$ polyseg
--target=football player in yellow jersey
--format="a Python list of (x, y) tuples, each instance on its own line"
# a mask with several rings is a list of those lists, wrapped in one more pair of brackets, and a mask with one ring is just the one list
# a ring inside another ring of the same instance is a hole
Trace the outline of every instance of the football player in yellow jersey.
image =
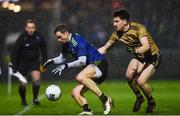
[(147, 82), (154, 74), (156, 71), (160, 63), (160, 53), (158, 48), (150, 35), (146, 29), (144, 25), (134, 22), (129, 22), (130, 15), (129, 14), (126, 10), (122, 10), (114, 12), (113, 25), (114, 23), (115, 30), (112, 34), (109, 40), (105, 45), (98, 49), (100, 53), (104, 54), (113, 44), (119, 41), (120, 42), (126, 47), (128, 52), (134, 55), (134, 57), (130, 62), (127, 69), (126, 74), (126, 78), (130, 87), (133, 91), (137, 98), (134, 104), (133, 111), (133, 112), (137, 112), (140, 110), (141, 104), (145, 101), (143, 96), (142, 93), (144, 94), (147, 99), (148, 103), (147, 107), (146, 112), (149, 113), (153, 112), (154, 107), (156, 106), (154, 98), (153, 98), (151, 89)]

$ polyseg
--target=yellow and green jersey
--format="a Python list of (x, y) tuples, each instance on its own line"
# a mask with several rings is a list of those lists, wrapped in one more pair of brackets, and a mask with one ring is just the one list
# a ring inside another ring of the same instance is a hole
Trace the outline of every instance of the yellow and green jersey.
[(150, 50), (145, 53), (144, 55), (148, 56), (150, 55), (154, 55), (158, 53), (159, 53), (159, 49), (152, 38), (149, 33), (146, 29), (144, 25), (134, 22), (130, 22), (130, 28), (125, 32), (120, 32), (114, 31), (110, 37), (109, 40), (110, 43), (115, 43), (113, 42), (119, 41), (124, 44), (127, 48), (130, 47), (130, 48), (134, 48), (142, 46), (141, 41), (140, 43), (140, 38), (144, 37), (145, 36), (149, 37), (148, 38), (148, 41), (150, 46)]

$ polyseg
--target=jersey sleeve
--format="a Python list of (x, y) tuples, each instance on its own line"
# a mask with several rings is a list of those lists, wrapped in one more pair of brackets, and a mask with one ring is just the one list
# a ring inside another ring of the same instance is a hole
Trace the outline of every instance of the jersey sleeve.
[(117, 38), (115, 33), (114, 31), (110, 37), (108, 42), (112, 44), (116, 42), (117, 40)]
[(141, 38), (148, 35), (148, 33), (144, 25), (141, 25), (139, 28), (138, 34), (138, 38)]

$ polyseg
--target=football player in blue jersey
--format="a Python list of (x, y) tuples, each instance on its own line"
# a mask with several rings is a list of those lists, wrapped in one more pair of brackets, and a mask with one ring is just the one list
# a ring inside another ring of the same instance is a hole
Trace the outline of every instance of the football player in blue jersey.
[[(111, 109), (111, 98), (105, 95), (99, 88), (96, 84), (100, 84), (103, 83), (107, 75), (108, 71), (108, 64), (104, 56), (98, 52), (96, 48), (91, 44), (83, 37), (80, 35), (75, 33), (71, 33), (67, 26), (62, 24), (56, 27), (54, 31), (58, 41), (63, 44), (63, 49), (59, 56), (48, 60), (45, 62), (44, 67), (52, 63), (56, 64), (60, 64), (51, 73), (61, 75), (61, 72), (65, 69), (73, 67), (80, 67), (80, 66), (84, 67), (83, 70), (78, 73), (76, 77), (75, 77), (79, 84), (72, 91), (72, 95), (75, 101), (83, 108), (83, 112), (79, 113), (82, 114), (93, 114), (92, 110), (90, 108), (86, 99), (83, 94), (89, 90), (97, 96), (98, 96), (102, 103), (104, 107), (104, 114), (109, 114), (109, 113)], [(71, 62), (65, 63), (65, 57), (67, 53), (71, 53), (77, 60)]]

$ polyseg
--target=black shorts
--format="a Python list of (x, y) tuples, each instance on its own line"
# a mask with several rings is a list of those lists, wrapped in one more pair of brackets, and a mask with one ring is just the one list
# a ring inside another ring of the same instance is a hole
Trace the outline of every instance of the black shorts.
[(161, 62), (161, 57), (160, 53), (157, 53), (157, 54), (150, 56), (146, 57), (143, 59), (136, 57), (137, 60), (143, 63), (144, 62), (146, 62), (154, 65), (155, 69), (157, 70)]
[(108, 72), (108, 64), (106, 59), (99, 61), (99, 63), (92, 63), (95, 65), (99, 68), (102, 73), (102, 76), (96, 79), (93, 80), (98, 84), (100, 84), (104, 82), (107, 76)]
[(40, 69), (40, 62), (38, 61), (34, 61), (32, 62), (24, 63), (20, 63), (18, 69), (18, 70), (23, 76), (27, 76), (28, 74), (28, 72), (37, 71), (41, 70)]

